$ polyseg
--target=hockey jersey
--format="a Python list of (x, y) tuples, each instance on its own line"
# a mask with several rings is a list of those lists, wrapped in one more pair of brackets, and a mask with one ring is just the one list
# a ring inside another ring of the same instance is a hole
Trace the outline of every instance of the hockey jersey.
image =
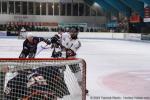
[(28, 39), (25, 40), (23, 44), (23, 49), (26, 49), (32, 51), (32, 50), (36, 50), (37, 48), (38, 43), (42, 41), (45, 41), (45, 39), (41, 37), (33, 37), (32, 43), (30, 43)]
[[(69, 33), (63, 33), (61, 38), (62, 46), (63, 46), (67, 49), (65, 50), (70, 50), (73, 52), (71, 53), (75, 53), (73, 55), (75, 56), (77, 51), (81, 46), (81, 42), (77, 39), (71, 39), (71, 37)], [(65, 52), (67, 53), (67, 51)], [(69, 54), (65, 54), (67, 55)]]

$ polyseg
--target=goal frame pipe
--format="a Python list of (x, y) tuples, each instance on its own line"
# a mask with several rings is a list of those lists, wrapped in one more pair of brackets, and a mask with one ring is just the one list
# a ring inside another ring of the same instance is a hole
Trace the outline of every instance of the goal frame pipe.
[(29, 60), (33, 61), (32, 60), (38, 61), (36, 60), (44, 60), (42, 61), (47, 60), (45, 61), (50, 60), (80, 60), (82, 58), (0, 58), (0, 61), (7, 60), (7, 61), (11, 60), (9, 61), (18, 60), (22, 60), (31, 61)]

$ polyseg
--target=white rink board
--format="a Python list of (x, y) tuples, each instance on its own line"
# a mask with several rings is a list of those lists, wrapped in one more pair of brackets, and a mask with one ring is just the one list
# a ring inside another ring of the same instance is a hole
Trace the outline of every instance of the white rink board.
[[(84, 39), (97, 39), (101, 38), (108, 39), (126, 39), (129, 40), (127, 39), (132, 40), (141, 40), (141, 34), (133, 33), (116, 33), (102, 32), (91, 32), (93, 33), (87, 32), (80, 32), (79, 34), (79, 38)], [(44, 37), (49, 38), (55, 35), (56, 34), (58, 33), (56, 32), (30, 32), (33, 33), (34, 36)]]

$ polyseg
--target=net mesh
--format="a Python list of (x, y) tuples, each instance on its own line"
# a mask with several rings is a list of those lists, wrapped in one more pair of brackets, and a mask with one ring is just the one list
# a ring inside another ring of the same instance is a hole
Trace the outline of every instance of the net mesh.
[(85, 91), (86, 83), (86, 64), (84, 60), (82, 59), (0, 59), (0, 82), (1, 80), (0, 87), (0, 100), (85, 100), (85, 95), (86, 95)]

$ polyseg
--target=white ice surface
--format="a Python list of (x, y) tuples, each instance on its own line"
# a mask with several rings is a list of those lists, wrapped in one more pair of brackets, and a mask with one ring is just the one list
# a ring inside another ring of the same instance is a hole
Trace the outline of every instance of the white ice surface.
[[(106, 96), (124, 96), (124, 94), (122, 94), (116, 91), (112, 90), (106, 86), (100, 81), (102, 81), (104, 76), (117, 72), (127, 71), (138, 70), (150, 70), (150, 45), (149, 43), (139, 42), (128, 41), (116, 40), (95, 40), (83, 39), (85, 40), (81, 40), (82, 46), (80, 50), (78, 52), (78, 56), (79, 58), (83, 58), (86, 60), (87, 64), (87, 88), (89, 91), (89, 96), (87, 96), (87, 100), (93, 100), (89, 98), (91, 98), (94, 96), (99, 96), (97, 97)], [(0, 39), (0, 57), (16, 58), (18, 57), (20, 53), (22, 48), (22, 44), (23, 40), (11, 39)], [(49, 58), (51, 55), (50, 50), (44, 50), (36, 57), (45, 58)], [(41, 44), (44, 45), (46, 44)]]

